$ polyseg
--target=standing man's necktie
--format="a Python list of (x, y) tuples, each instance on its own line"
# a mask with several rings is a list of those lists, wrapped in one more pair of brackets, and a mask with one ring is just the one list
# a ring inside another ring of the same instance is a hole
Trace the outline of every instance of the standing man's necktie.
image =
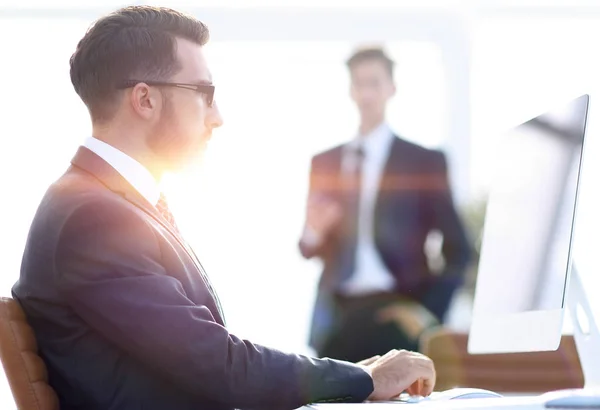
[(175, 222), (174, 217), (169, 208), (167, 203), (166, 196), (161, 192), (159, 200), (156, 206), (159, 212), (163, 217), (174, 229), (176, 233), (180, 234), (179, 230)]

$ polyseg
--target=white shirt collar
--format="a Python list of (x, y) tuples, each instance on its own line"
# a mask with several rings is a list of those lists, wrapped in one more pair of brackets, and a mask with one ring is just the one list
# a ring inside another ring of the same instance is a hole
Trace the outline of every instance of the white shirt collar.
[(156, 181), (148, 169), (138, 162), (126, 154), (114, 147), (102, 141), (92, 137), (90, 137), (85, 141), (84, 146), (89, 149), (109, 164), (151, 204), (156, 206), (160, 197), (160, 189)]
[(352, 149), (356, 149), (359, 145), (363, 148), (366, 158), (378, 157), (384, 155), (387, 153), (389, 146), (393, 140), (393, 134), (390, 128), (386, 122), (381, 123), (381, 124), (366, 135), (357, 135), (354, 140), (347, 144), (347, 148)]

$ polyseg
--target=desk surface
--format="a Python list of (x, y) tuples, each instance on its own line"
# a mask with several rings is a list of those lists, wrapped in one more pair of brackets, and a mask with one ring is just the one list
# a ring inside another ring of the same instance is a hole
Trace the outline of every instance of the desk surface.
[(397, 408), (408, 408), (413, 407), (425, 410), (453, 410), (464, 409), (475, 410), (479, 409), (494, 410), (538, 410), (545, 409), (544, 403), (544, 399), (537, 395), (535, 396), (511, 396), (499, 398), (469, 399), (463, 399), (431, 401), (425, 401), (418, 403), (392, 402), (376, 402), (347, 404), (323, 404), (304, 406), (303, 410), (375, 410)]

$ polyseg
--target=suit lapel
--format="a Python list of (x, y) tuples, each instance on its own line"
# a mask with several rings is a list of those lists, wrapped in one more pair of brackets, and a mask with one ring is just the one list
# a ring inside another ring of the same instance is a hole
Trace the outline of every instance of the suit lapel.
[(165, 220), (156, 209), (154, 206), (150, 206), (148, 202), (136, 192), (126, 192), (124, 195), (125, 199), (144, 211), (159, 223), (172, 234), (172, 235), (184, 249), (200, 273), (202, 278), (217, 304), (218, 309), (222, 319), (225, 320), (224, 315), (220, 301), (203, 267), (193, 249), (178, 232), (176, 232), (172, 225)]
[(224, 315), (220, 301), (214, 290), (208, 277), (196, 254), (183, 238), (162, 216), (155, 207), (151, 204), (109, 164), (90, 150), (84, 147), (80, 147), (71, 163), (75, 166), (93, 175), (110, 190), (123, 196), (126, 200), (142, 210), (168, 231), (185, 251), (198, 270), (209, 291), (216, 302), (219, 313), (224, 322)]
[(403, 147), (403, 142), (398, 136), (394, 135), (392, 145), (391, 143), (389, 154), (386, 160), (380, 179), (374, 205), (374, 227), (377, 227), (380, 220), (382, 211), (385, 207), (385, 203), (390, 197), (392, 193), (398, 192), (399, 186), (402, 182), (402, 176), (406, 174), (407, 167), (410, 167), (411, 159), (407, 157), (407, 151)]

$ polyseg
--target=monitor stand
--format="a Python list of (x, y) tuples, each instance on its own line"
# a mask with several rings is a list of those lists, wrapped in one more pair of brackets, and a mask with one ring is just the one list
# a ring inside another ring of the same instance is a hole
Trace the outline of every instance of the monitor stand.
[(582, 369), (584, 380), (584, 388), (578, 389), (561, 390), (547, 393), (541, 396), (545, 399), (545, 408), (578, 409), (600, 409), (600, 333), (591, 308), (588, 297), (575, 264), (573, 264), (570, 276), (568, 292), (566, 300), (571, 319), (573, 323), (573, 335)]

